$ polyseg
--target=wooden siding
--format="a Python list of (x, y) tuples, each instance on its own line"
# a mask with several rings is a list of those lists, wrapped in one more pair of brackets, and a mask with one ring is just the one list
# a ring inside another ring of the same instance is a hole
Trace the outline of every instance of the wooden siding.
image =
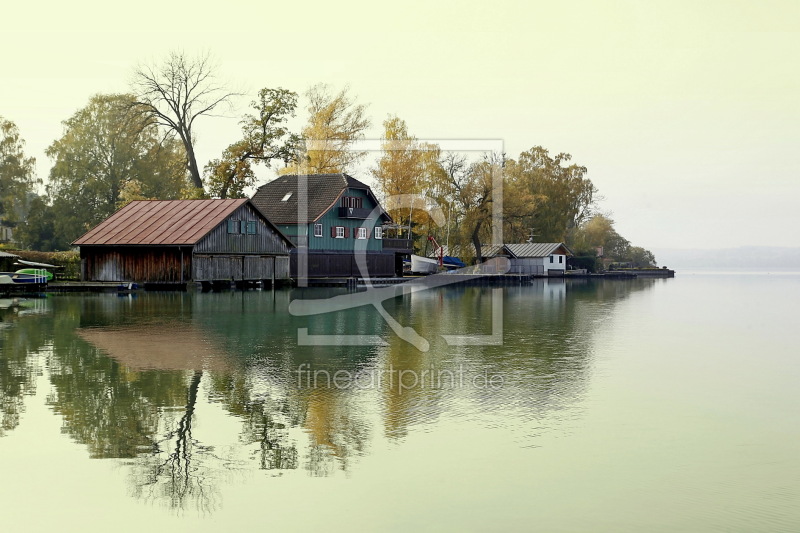
[[(315, 222), (323, 224), (322, 237), (314, 237), (314, 223), (302, 225), (296, 230), (296, 234), (303, 234), (307, 230), (309, 250), (354, 251), (357, 244), (364, 244), (363, 239), (361, 242), (353, 237), (355, 229), (364, 226), (369, 229), (369, 237), (366, 242), (366, 250), (373, 252), (383, 250), (382, 240), (375, 239), (373, 229), (375, 225), (380, 225), (380, 218), (378, 213), (374, 218), (366, 220), (339, 218), (339, 208), (341, 204), (341, 195), (331, 208)], [(342, 195), (362, 198), (362, 204), (365, 209), (373, 210), (376, 205), (364, 189), (347, 189)], [(336, 238), (331, 236), (331, 230), (332, 226), (342, 226), (348, 228), (348, 238)]]
[(193, 260), (193, 280), (198, 281), (231, 280), (241, 280), (252, 281), (277, 279), (284, 280), (289, 278), (289, 256), (255, 255), (248, 255), (196, 254)]
[(126, 247), (81, 247), (81, 256), (83, 263), (84, 279), (90, 281), (160, 282), (175, 283), (185, 282), (191, 279), (192, 256), (190, 247), (183, 247), (183, 255), (179, 247)]
[[(290, 247), (280, 235), (270, 227), (249, 203), (241, 206), (197, 243), (194, 249), (195, 253), (202, 254), (210, 253), (247, 254), (288, 254)], [(238, 233), (228, 234), (228, 220), (235, 220), (256, 222), (256, 235), (251, 235)]]
[[(359, 270), (354, 255), (347, 253), (328, 253), (312, 252), (307, 254), (308, 262), (308, 271), (307, 276), (311, 278), (328, 277), (391, 277), (395, 275), (395, 253), (370, 253), (366, 254), (368, 274), (362, 274)], [(300, 274), (298, 270), (298, 253), (290, 254), (291, 274), (293, 278), (298, 278)]]
[(536, 275), (544, 275), (545, 269), (543, 262), (543, 258), (509, 258), (510, 264), (508, 273), (511, 274)]

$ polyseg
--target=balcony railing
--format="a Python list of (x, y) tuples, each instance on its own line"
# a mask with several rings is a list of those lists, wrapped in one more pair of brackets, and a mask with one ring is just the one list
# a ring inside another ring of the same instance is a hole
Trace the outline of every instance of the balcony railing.
[(412, 241), (408, 239), (400, 238), (383, 238), (383, 250), (390, 251), (405, 253), (412, 253)]
[(372, 211), (373, 210), (365, 208), (345, 207), (339, 207), (339, 217), (347, 219), (367, 219)]

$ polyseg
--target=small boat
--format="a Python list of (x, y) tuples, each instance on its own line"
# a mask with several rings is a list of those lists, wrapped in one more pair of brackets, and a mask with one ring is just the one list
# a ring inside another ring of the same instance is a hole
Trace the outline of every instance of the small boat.
[(410, 257), (411, 269), (411, 273), (422, 274), (433, 274), (437, 272), (439, 263), (437, 259), (432, 259), (412, 254)]
[(10, 275), (12, 281), (16, 284), (43, 284), (47, 283), (47, 278), (46, 274), (37, 274), (16, 272)]
[(20, 269), (15, 272), (18, 274), (25, 274), (40, 275), (38, 276), (44, 275), (48, 282), (53, 280), (53, 273), (46, 271), (42, 271), (42, 269), (30, 268), (26, 268), (24, 269)]

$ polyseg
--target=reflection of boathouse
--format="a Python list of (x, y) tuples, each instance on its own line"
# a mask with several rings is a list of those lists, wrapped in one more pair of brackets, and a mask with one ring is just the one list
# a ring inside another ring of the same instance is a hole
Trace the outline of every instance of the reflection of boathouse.
[(246, 199), (216, 200), (133, 201), (72, 243), (80, 247), (83, 281), (125, 281), (159, 283), (184, 283), (190, 281), (248, 281), (288, 279), (290, 241)]

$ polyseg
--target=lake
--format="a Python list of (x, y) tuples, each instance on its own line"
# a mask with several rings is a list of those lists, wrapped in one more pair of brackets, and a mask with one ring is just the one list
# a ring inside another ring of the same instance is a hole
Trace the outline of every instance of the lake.
[[(796, 302), (800, 293), (800, 274), (679, 273), (676, 279), (605, 280), (540, 280), (518, 287), (453, 286), (415, 291), (400, 286), (379, 310), (370, 305), (347, 308), (359, 295), (336, 289), (286, 289), (242, 292), (49, 295), (46, 299), (0, 300), (0, 503), (3, 531), (229, 531), (243, 529), (347, 531), (800, 531), (800, 340)], [(322, 313), (341, 302), (343, 309)]]

